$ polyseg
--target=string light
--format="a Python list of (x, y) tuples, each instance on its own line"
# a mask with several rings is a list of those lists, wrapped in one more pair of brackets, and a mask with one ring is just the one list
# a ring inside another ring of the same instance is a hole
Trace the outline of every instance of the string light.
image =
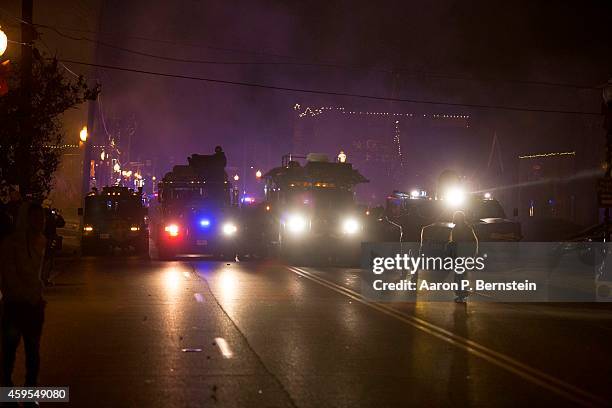
[(75, 144), (62, 144), (60, 145), (44, 145), (42, 146), (46, 149), (58, 149), (75, 148), (79, 148), (79, 145)]
[[(299, 111), (298, 117), (300, 118), (317, 116), (322, 114), (326, 111), (339, 111), (343, 114), (348, 115), (375, 116), (411, 117), (415, 117), (415, 113), (386, 112), (380, 111), (348, 111), (343, 107), (332, 106), (322, 107), (306, 107), (303, 111), (300, 104), (296, 103), (293, 108), (294, 110)], [(436, 119), (463, 119), (465, 120), (470, 119), (470, 115), (450, 114), (422, 114), (425, 118), (430, 117)]]
[[(413, 118), (417, 115), (413, 113), (387, 112), (381, 111), (347, 111), (345, 107), (337, 106), (305, 107), (304, 110), (298, 102), (292, 108), (298, 112), (298, 118), (313, 117), (326, 113), (340, 113), (344, 115), (355, 116), (365, 116), (392, 117), (396, 118), (394, 132), (394, 142), (397, 147), (397, 155), (399, 160), (400, 166), (403, 166), (403, 154), (401, 144), (401, 135), (399, 118)], [(435, 120), (466, 121), (470, 119), (470, 115), (452, 114), (423, 114), (423, 118), (431, 118)], [(469, 127), (469, 123), (465, 123), (465, 127)]]
[(574, 151), (570, 151), (566, 152), (557, 152), (543, 153), (528, 155), (518, 156), (519, 159), (542, 158), (543, 157), (564, 156), (575, 156), (576, 152)]
[(396, 143), (397, 147), (398, 155), (400, 166), (401, 167), (403, 167), (403, 160), (401, 147), (400, 132), (399, 124), (399, 120), (395, 120), (395, 131), (394, 142)]

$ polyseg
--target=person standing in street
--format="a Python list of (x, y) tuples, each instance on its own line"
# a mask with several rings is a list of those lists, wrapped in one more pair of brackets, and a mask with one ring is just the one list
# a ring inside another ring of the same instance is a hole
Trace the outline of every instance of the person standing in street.
[[(472, 227), (467, 223), (464, 211), (456, 211), (453, 215), (452, 221), (454, 225), (451, 231), (449, 245), (452, 258), (461, 257), (475, 257), (478, 253), (478, 239)], [(461, 289), (462, 280), (467, 278), (466, 271), (462, 274), (454, 272), (454, 282), (460, 287), (455, 292), (456, 297), (454, 302), (465, 303), (469, 293), (465, 290)]]
[(58, 210), (50, 207), (44, 207), (45, 215), (45, 222), (44, 235), (46, 239), (46, 246), (41, 277), (45, 286), (52, 286), (51, 276), (54, 266), (55, 256), (62, 246), (62, 237), (57, 234), (57, 228), (61, 228), (65, 226), (65, 219), (59, 214)]
[(44, 210), (40, 205), (24, 201), (19, 208), (15, 230), (8, 238), (3, 240), (0, 250), (0, 273), (3, 309), (1, 324), (1, 384), (7, 387), (13, 386), (12, 376), (17, 348), (22, 338), (24, 342), (26, 370), (25, 386), (33, 387), (37, 385), (40, 362), (39, 350), (44, 318), (45, 302), (43, 298), (43, 284), (41, 280), (41, 273), (46, 245), (46, 239), (44, 235)]

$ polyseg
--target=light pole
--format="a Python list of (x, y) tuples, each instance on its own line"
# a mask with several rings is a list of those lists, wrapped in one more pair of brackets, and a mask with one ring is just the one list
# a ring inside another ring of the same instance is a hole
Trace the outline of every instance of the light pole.
[(20, 172), (18, 176), (22, 194), (32, 193), (30, 185), (33, 173), (33, 169), (29, 163), (31, 158), (30, 149), (33, 138), (32, 115), (32, 83), (33, 43), (36, 35), (33, 24), (33, 0), (22, 0), (21, 27), (21, 57), (20, 64), (21, 78), (20, 89), (21, 93), (23, 114), (21, 116), (21, 128), (20, 141), (16, 153), (16, 158), (21, 164)]
[[(611, 78), (603, 88), (602, 96), (603, 96), (602, 112), (604, 115), (604, 127), (606, 130), (606, 170), (604, 178), (610, 180), (612, 177), (612, 80)], [(609, 206), (606, 206), (604, 213), (605, 242), (610, 242), (610, 210)]]
[[(88, 104), (88, 108), (87, 125), (82, 128), (80, 132), (80, 138), (83, 143), (83, 168), (82, 191), (83, 198), (89, 191), (91, 187), (90, 171), (92, 154), (92, 150), (94, 126), (96, 104), (97, 100), (90, 100)], [(85, 136), (86, 141), (83, 141), (83, 133)]]
[(90, 134), (87, 126), (83, 126), (79, 133), (79, 138), (80, 144), (83, 149), (83, 168), (82, 191), (82, 195), (83, 197), (89, 192), (90, 188), (91, 156), (91, 150), (90, 146), (91, 142), (90, 138)]

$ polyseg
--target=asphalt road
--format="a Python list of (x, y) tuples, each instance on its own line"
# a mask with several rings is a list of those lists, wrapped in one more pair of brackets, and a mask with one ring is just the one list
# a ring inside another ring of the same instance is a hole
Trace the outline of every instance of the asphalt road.
[[(56, 285), (47, 290), (48, 306), (42, 346), (41, 385), (70, 386), (71, 406), (104, 407), (335, 407), (580, 405), (603, 406), (612, 404), (612, 306), (599, 304), (504, 304), (469, 302), (465, 305), (450, 303), (369, 303), (359, 295), (359, 276), (356, 270), (337, 268), (291, 268), (272, 262), (218, 262), (193, 258), (172, 262), (147, 261), (130, 257), (115, 256), (82, 258), (60, 266), (65, 271), (55, 278)], [(18, 359), (15, 381), (23, 381), (22, 358)]]

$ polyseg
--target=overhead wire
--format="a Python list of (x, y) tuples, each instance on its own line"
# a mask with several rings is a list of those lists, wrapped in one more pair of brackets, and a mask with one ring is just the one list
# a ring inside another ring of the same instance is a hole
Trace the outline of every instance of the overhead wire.
[(296, 60), (300, 58), (292, 56), (265, 52), (231, 48), (217, 47), (206, 45), (189, 44), (175, 41), (157, 39), (141, 36), (137, 36), (83, 29), (79, 29), (27, 22), (13, 15), (5, 9), (0, 8), (11, 17), (24, 24), (30, 24), (36, 27), (45, 28), (53, 31), (59, 35), (69, 39), (97, 43), (103, 46), (134, 54), (157, 59), (177, 62), (201, 64), (228, 65), (276, 65), (313, 67), (339, 69), (358, 70), (385, 73), (402, 73), (406, 75), (425, 76), (440, 79), (460, 80), (467, 81), (502, 82), (526, 85), (560, 87), (588, 90), (599, 90), (600, 86), (585, 85), (562, 82), (542, 81), (486, 77), (474, 77), (463, 75), (402, 68), (387, 69), (374, 67), (349, 65), (332, 62), (307, 62), (301, 61), (297, 62), (275, 61), (225, 61), (203, 60), (169, 57), (118, 46), (103, 41), (84, 37), (76, 37), (62, 32), (62, 30), (89, 33), (98, 35), (116, 35), (131, 39), (192, 47), (212, 49), (222, 51), (242, 53), (254, 55), (262, 55)]
[[(588, 115), (600, 115), (600, 112), (575, 111), (500, 105), (457, 103), (451, 102), (383, 97), (379, 96), (312, 89), (305, 89), (236, 81), (232, 81), (210, 78), (173, 74), (100, 64), (87, 63), (82, 61), (66, 60), (60, 60), (65, 68), (74, 75), (77, 75), (63, 64), (65, 62), (102, 68), (150, 75), (202, 81), (221, 84), (254, 87), (282, 91), (352, 97), (367, 99), (401, 102), (462, 107), (548, 113)], [(357, 67), (339, 64), (291, 62), (231, 61), (200, 60), (177, 58), (148, 53), (114, 45), (103, 41), (82, 37), (76, 37), (64, 33), (54, 26), (39, 24), (32, 24), (14, 16), (11, 16), (21, 22), (39, 27), (50, 29), (59, 35), (72, 40), (87, 41), (126, 52), (147, 57), (177, 62), (223, 65), (286, 65), (352, 69), (371, 69), (381, 72), (400, 72), (404, 70), (385, 70), (377, 68)], [(516, 82), (528, 85), (558, 86), (593, 90), (599, 88), (573, 84), (523, 80), (502, 80), (502, 82)], [(412, 72), (413, 74), (452, 79), (479, 81), (483, 78), (469, 78), (453, 75), (422, 72)], [(483, 80), (498, 81), (497, 79), (488, 78)]]
[[(444, 79), (483, 82), (497, 82), (538, 86), (561, 87), (586, 90), (599, 90), (599, 86), (594, 86), (560, 82), (497, 78), (491, 77), (471, 77), (463, 75), (402, 68), (389, 69), (365, 66), (358, 66), (333, 62), (275, 61), (226, 61), (180, 58), (146, 52), (116, 45), (101, 40), (84, 37), (77, 37), (63, 32), (55, 26), (36, 24), (37, 27), (46, 28), (65, 38), (77, 41), (85, 41), (98, 44), (109, 48), (132, 54), (161, 60), (184, 63), (216, 65), (252, 65), (285, 66), (338, 69), (358, 71), (366, 71), (390, 74), (395, 74), (399, 73), (412, 76), (422, 76), (440, 79)], [(130, 38), (174, 44), (176, 43), (167, 41), (150, 39), (144, 37), (126, 36)], [(296, 57), (283, 55), (274, 55), (278, 57), (296, 59)], [(79, 30), (85, 32), (102, 34), (104, 33), (88, 30)], [(203, 48), (215, 48), (206, 46)]]
[(220, 84), (264, 89), (289, 92), (315, 94), (332, 96), (349, 97), (383, 101), (404, 102), (408, 103), (434, 105), (487, 109), (528, 112), (585, 115), (600, 116), (601, 112), (563, 110), (502, 105), (463, 103), (429, 100), (406, 98), (396, 98), (372, 95), (323, 90), (319, 89), (312, 89), (289, 87), (250, 82), (223, 80), (223, 79), (203, 77), (144, 70), (105, 64), (98, 64), (74, 60), (62, 59), (62, 62), (113, 70), (162, 77), (197, 81)]
[[(76, 78), (80, 78), (80, 76), (81, 75), (77, 74), (65, 65), (62, 61), (58, 59), (59, 64), (68, 72)], [(49, 52), (49, 53), (53, 53), (51, 49), (45, 41), (41, 38), (38, 39)]]

